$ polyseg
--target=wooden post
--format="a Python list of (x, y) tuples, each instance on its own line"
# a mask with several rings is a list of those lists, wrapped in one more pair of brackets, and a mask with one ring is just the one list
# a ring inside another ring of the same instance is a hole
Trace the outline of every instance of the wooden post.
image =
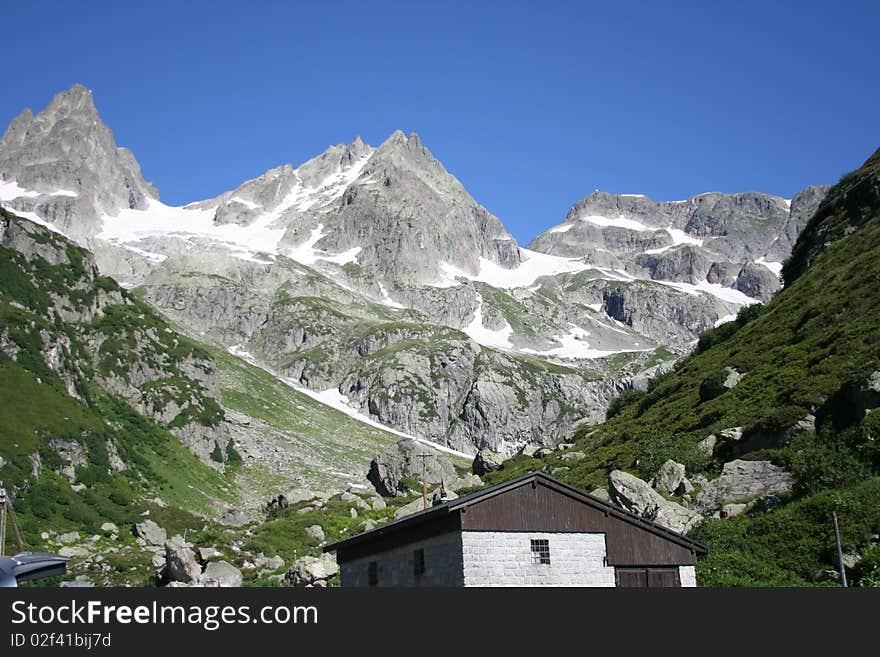
[(2, 486), (2, 482), (0, 482), (0, 557), (5, 556), (6, 520), (7, 522), (6, 507), (6, 491)]
[(423, 510), (428, 508), (427, 499), (426, 467), (426, 459), (431, 455), (427, 454), (419, 454), (417, 455), (422, 461), (422, 472), (423, 494)]
[(835, 533), (839, 564), (839, 569), (841, 577), (841, 584), (845, 589), (848, 585), (846, 576), (841, 543), (837, 515), (835, 510), (832, 513)]
[(7, 500), (6, 504), (10, 518), (18, 552), (19, 553), (24, 551), (22, 540), (20, 535), (14, 510), (11, 500)]

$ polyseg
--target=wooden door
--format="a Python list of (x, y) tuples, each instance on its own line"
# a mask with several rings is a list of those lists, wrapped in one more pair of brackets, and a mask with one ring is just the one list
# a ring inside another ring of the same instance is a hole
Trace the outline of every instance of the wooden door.
[(615, 571), (616, 586), (624, 588), (675, 588), (681, 586), (678, 568), (625, 568), (617, 567)]
[(648, 588), (647, 569), (643, 568), (615, 568), (616, 586), (624, 588)]

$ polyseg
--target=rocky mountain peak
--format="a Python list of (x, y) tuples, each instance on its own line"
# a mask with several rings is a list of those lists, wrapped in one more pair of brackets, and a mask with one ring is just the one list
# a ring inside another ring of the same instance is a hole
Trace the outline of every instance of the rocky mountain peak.
[(77, 83), (68, 89), (57, 94), (46, 108), (46, 113), (50, 115), (63, 116), (68, 116), (73, 114), (98, 119), (98, 114), (97, 109), (94, 103), (93, 95), (91, 91), (80, 83)]
[(114, 215), (121, 209), (144, 209), (150, 198), (158, 200), (158, 193), (153, 186), (144, 180), (139, 165), (130, 150), (117, 146), (112, 132), (101, 120), (94, 103), (92, 92), (81, 84), (76, 85), (56, 95), (44, 110), (35, 115), (29, 110), (23, 111), (10, 125), (0, 142), (0, 180), (13, 181), (22, 191), (21, 196), (3, 199), (9, 206), (21, 211), (35, 212), (49, 219), (72, 236), (90, 237), (100, 230), (100, 217), (105, 214)]

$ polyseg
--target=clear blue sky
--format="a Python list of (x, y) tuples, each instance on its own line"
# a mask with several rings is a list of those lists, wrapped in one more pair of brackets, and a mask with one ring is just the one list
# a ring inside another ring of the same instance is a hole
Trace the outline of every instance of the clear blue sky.
[(179, 204), (212, 196), (283, 162), (299, 164), (332, 144), (351, 141), (357, 134), (376, 146), (396, 128), (415, 132), (454, 175), (525, 244), (540, 231), (561, 221), (571, 204), (596, 188), (673, 200), (704, 191), (763, 191), (788, 197), (810, 183), (831, 183), (863, 162), (880, 143), (877, 119), (880, 102), (880, 2), (515, 2), (381, 2), (87, 2), (4, 2), (0, 123), (4, 125), (23, 108), (43, 109), (54, 94), (78, 81), (93, 89), (98, 108), (120, 145), (130, 146), (165, 202)]

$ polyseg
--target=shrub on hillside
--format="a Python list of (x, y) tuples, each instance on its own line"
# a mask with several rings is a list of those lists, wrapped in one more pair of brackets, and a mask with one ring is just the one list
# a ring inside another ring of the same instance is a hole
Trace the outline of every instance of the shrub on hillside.
[(623, 392), (611, 402), (606, 412), (606, 420), (610, 419), (619, 414), (628, 407), (641, 401), (646, 396), (645, 392), (633, 389), (630, 389)]

